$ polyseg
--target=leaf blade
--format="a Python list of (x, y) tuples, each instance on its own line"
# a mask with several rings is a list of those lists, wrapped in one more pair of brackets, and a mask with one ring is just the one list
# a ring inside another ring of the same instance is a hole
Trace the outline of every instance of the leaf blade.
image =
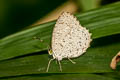
[[(107, 44), (99, 46), (94, 46), (88, 49), (88, 51), (83, 55), (78, 58), (77, 58), (73, 60), (77, 63), (75, 64), (73, 64), (67, 60), (63, 60), (62, 62), (62, 66), (63, 70), (62, 72), (59, 71), (59, 67), (58, 64), (56, 64), (54, 60), (51, 64), (50, 70), (49, 68), (49, 73), (80, 73), (105, 73), (114, 72), (109, 66), (110, 63), (113, 56), (119, 51), (120, 44), (119, 40), (120, 40), (119, 38), (117, 42), (115, 38), (115, 40), (109, 42), (109, 44)], [(46, 73), (46, 70), (49, 59), (48, 56), (47, 51), (43, 51), (43, 52), (38, 53), (34, 55), (24, 56), (18, 58), (5, 61), (1, 61), (0, 64), (0, 77), (13, 76), (23, 75), (30, 74), (39, 74)], [(100, 42), (100, 40), (97, 40), (99, 44), (105, 44)], [(105, 39), (104, 41), (104, 38), (101, 42), (108, 41)], [(107, 39), (112, 39), (112, 37), (108, 38)], [(120, 36), (116, 37), (117, 38)]]
[[(4, 38), (0, 40), (0, 60), (3, 60), (11, 58), (18, 56), (19, 56), (32, 53), (35, 52), (37, 52), (48, 49), (47, 48), (47, 47), (50, 43), (51, 35), (53, 27), (55, 23), (55, 21), (44, 24), (40, 25), (39, 25), (35, 28), (30, 29), (20, 32), (17, 33), (10, 36)], [(82, 25), (89, 29), (92, 34), (93, 32), (93, 34), (92, 38), (94, 39), (106, 36), (120, 33), (119, 28), (120, 30), (120, 24), (119, 20), (120, 18), (120, 14), (116, 14), (120, 12), (119, 8), (120, 8), (119, 4), (120, 4), (119, 2), (111, 5), (110, 5), (91, 11), (78, 15), (77, 16), (80, 21)], [(45, 42), (41, 43), (39, 41), (31, 39), (36, 36), (41, 37), (44, 41)], [(113, 27), (116, 25), (118, 27)], [(111, 25), (108, 24), (111, 23)], [(101, 20), (104, 19), (103, 21)], [(46, 43), (47, 45), (45, 45)], [(103, 23), (105, 24), (102, 24)]]
[(39, 75), (41, 74), (37, 74), (35, 75), (30, 75), (18, 77), (6, 78), (2, 78), (2, 80), (43, 80), (41, 79), (46, 80), (56, 80), (60, 79), (65, 80), (69, 79), (70, 80), (117, 80), (113, 78), (109, 78), (102, 76), (94, 74), (51, 74), (43, 75), (45, 74)]

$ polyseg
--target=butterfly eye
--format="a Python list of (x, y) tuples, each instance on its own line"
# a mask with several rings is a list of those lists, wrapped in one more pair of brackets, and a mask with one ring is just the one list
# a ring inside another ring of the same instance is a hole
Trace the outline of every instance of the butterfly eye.
[(49, 56), (50, 55), (52, 55), (53, 54), (52, 49), (48, 49)]

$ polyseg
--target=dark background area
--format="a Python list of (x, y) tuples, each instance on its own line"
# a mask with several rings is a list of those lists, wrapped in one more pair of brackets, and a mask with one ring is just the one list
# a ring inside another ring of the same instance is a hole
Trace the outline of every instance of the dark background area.
[[(53, 1), (49, 0), (0, 0), (0, 38), (2, 38), (8, 35), (12, 34), (16, 32), (24, 29), (24, 28), (29, 26), (41, 18), (42, 18), (49, 13), (65, 2), (69, 0), (51, 0)], [(101, 6), (104, 5), (118, 1), (120, 0), (103, 0), (100, 2)]]

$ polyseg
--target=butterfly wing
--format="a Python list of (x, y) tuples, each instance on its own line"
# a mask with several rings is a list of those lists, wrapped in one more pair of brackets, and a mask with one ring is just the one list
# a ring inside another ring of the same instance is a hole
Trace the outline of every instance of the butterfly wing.
[(75, 17), (69, 13), (65, 12), (64, 12), (58, 19), (53, 30), (52, 39), (52, 45), (53, 57), (59, 60), (62, 60), (64, 58), (74, 58), (79, 56), (84, 53), (89, 46), (90, 44), (91, 39), (91, 35), (87, 29), (83, 27), (79, 24), (79, 21), (77, 21), (76, 17)]

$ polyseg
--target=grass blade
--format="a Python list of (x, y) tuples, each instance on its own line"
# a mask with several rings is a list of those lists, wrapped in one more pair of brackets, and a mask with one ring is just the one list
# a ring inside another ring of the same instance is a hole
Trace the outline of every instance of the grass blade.
[[(108, 40), (110, 40), (114, 37), (103, 38), (101, 41), (101, 39), (97, 39), (97, 41), (94, 41), (94, 43), (98, 41), (99, 44), (102, 44), (98, 46), (94, 46), (88, 49), (88, 50), (85, 54), (78, 58), (72, 60), (76, 62), (76, 64), (72, 64), (71, 62), (67, 60), (63, 60), (61, 63), (62, 63), (62, 67), (63, 71), (61, 72), (59, 71), (59, 67), (57, 63), (56, 65), (56, 61), (53, 61), (51, 64), (49, 71), (49, 73), (102, 73), (115, 72), (109, 66), (110, 63), (113, 56), (119, 51), (120, 43), (120, 37), (119, 39), (120, 35), (117, 35), (117, 37), (111, 41), (110, 42)], [(46, 68), (49, 60), (48, 56), (47, 51), (43, 51), (39, 53), (37, 53), (33, 55), (22, 56), (14, 59), (3, 61), (0, 62), (0, 77), (10, 76), (14, 76), (30, 74), (46, 73)], [(108, 42), (110, 43), (104, 44), (107, 42)], [(106, 39), (106, 42), (105, 41)]]
[(59, 79), (66, 80), (70, 79), (68, 80), (117, 80), (113, 78), (110, 78), (98, 75), (92, 74), (55, 74), (57, 75), (53, 74), (49, 74), (45, 75), (44, 74), (40, 75), (41, 74), (37, 74), (35, 75), (30, 75), (26, 76), (14, 77), (2, 78), (2, 80), (58, 80)]
[[(54, 28), (55, 21), (50, 22), (45, 24), (39, 25), (37, 27), (33, 28), (20, 32), (17, 33), (10, 36), (4, 38), (0, 40), (0, 60), (3, 60), (23, 55), (28, 54), (35, 52), (44, 51), (42, 50), (47, 50), (47, 47), (50, 43), (51, 36), (52, 30), (53, 26)], [(120, 13), (120, 2), (119, 2), (117, 3), (116, 3), (97, 9), (91, 11), (76, 15), (80, 21), (82, 25), (89, 29), (92, 34), (93, 34), (92, 37), (94, 39), (106, 36), (115, 34), (119, 34), (120, 32), (120, 14), (117, 13)], [(43, 41), (43, 42), (36, 40), (31, 39), (34, 37), (36, 36), (40, 37)]]

